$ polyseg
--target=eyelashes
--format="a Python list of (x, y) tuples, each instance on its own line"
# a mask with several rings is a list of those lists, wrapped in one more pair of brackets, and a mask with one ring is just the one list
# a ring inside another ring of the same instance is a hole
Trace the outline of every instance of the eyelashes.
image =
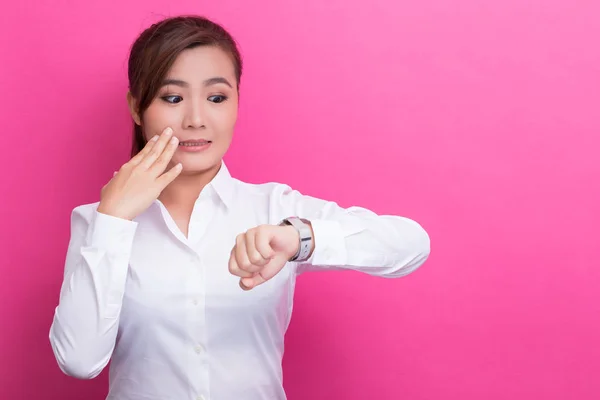
[[(167, 96), (162, 96), (161, 99), (166, 102), (170, 104), (177, 104), (184, 100), (181, 96), (175, 95), (169, 95)], [(208, 97), (207, 100), (214, 103), (221, 103), (227, 100), (227, 96), (221, 95), (215, 95)]]

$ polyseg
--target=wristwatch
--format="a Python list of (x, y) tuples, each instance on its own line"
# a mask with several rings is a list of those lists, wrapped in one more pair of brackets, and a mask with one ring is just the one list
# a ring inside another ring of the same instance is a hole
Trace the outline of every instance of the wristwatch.
[(309, 259), (311, 250), (314, 240), (312, 230), (308, 220), (297, 217), (289, 217), (281, 220), (280, 226), (289, 225), (293, 226), (298, 231), (300, 240), (298, 252), (288, 261), (292, 262), (302, 262)]

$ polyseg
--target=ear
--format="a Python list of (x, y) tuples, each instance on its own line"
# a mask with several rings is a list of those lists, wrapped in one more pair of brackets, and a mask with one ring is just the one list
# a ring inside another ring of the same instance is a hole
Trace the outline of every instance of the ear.
[(129, 108), (130, 113), (134, 121), (138, 126), (141, 125), (141, 121), (140, 117), (138, 113), (137, 101), (133, 96), (130, 91), (128, 91), (127, 96), (127, 100)]

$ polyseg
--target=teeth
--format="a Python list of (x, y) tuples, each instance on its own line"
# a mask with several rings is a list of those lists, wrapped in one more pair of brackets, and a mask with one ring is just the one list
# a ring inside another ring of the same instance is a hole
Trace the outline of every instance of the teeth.
[(182, 146), (192, 147), (195, 146), (201, 146), (206, 144), (210, 142), (203, 141), (205, 142), (180, 142), (179, 145)]

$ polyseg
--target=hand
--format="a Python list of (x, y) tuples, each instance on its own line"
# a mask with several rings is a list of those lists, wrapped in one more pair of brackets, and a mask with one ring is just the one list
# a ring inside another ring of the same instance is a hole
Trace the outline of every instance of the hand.
[(290, 258), (296, 254), (299, 248), (299, 234), (293, 226), (261, 225), (237, 236), (235, 244), (231, 252), (229, 263), (229, 271), (234, 275), (240, 277), (240, 285), (242, 289), (249, 290), (263, 283), (272, 278), (281, 271)]
[(178, 164), (165, 173), (166, 168), (177, 148), (178, 144), (178, 139), (172, 136), (172, 128), (166, 128), (160, 136), (156, 136), (150, 140), (142, 150), (129, 161), (123, 165), (113, 177), (102, 189), (100, 203), (98, 207), (98, 212), (125, 219), (132, 220), (150, 206), (158, 197), (164, 188), (176, 178), (182, 170), (182, 165)]

